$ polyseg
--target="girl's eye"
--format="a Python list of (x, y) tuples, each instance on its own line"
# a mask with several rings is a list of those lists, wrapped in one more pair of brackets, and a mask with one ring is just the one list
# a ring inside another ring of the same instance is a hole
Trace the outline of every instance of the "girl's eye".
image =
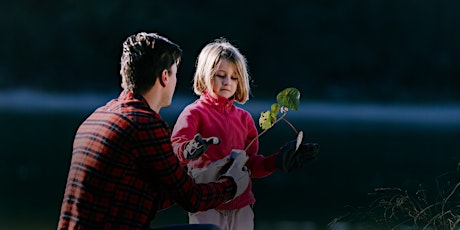
[[(228, 77), (226, 76), (217, 74), (214, 76), (222, 79)], [(231, 77), (229, 78), (233, 81), (237, 81), (239, 79), (236, 77)]]

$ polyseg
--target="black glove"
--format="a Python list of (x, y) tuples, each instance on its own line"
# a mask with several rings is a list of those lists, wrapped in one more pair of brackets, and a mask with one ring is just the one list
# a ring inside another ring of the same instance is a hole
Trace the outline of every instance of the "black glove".
[(319, 151), (319, 145), (316, 143), (311, 143), (301, 144), (296, 152), (296, 140), (293, 140), (282, 146), (275, 159), (275, 163), (278, 169), (285, 172), (290, 172), (294, 170), (303, 166), (303, 165), (316, 159)]
[(220, 139), (216, 137), (202, 138), (201, 133), (200, 135), (199, 133), (195, 135), (193, 140), (189, 141), (186, 145), (183, 153), (185, 158), (188, 160), (196, 158), (199, 158), (207, 149), (209, 144), (218, 144), (220, 143)]

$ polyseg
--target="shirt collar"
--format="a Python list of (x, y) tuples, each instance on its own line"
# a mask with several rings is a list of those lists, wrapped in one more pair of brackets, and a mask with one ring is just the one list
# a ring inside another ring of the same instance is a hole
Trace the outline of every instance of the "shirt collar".
[(147, 101), (146, 101), (142, 95), (135, 93), (132, 91), (128, 90), (124, 90), (120, 93), (119, 98), (121, 100), (130, 100), (135, 99), (139, 100), (148, 105)]
[(204, 102), (210, 105), (219, 111), (229, 111), (232, 107), (233, 109), (234, 96), (228, 99), (224, 97), (217, 95), (216, 94), (217, 98), (212, 97), (208, 91), (207, 90), (202, 93), (201, 97)]
[(142, 95), (129, 90), (123, 90), (120, 94), (118, 98), (118, 101), (123, 101), (131, 103), (136, 103), (138, 108), (143, 108), (147, 110), (153, 111), (154, 113), (159, 115), (159, 114), (152, 110), (149, 105), (145, 98)]

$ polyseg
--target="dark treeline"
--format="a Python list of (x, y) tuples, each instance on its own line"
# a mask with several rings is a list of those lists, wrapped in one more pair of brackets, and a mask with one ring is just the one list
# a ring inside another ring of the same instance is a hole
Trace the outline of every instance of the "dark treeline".
[(255, 98), (270, 96), (288, 86), (299, 87), (305, 100), (405, 102), (458, 102), (460, 98), (460, 26), (459, 1), (395, 0), (259, 1), (195, 1), (179, 0), (157, 1), (132, 1), (20, 0), (2, 2), (0, 9), (1, 25), (0, 89), (24, 87), (55, 91), (110, 91), (119, 90), (119, 79), (118, 68), (121, 45), (126, 36), (139, 31), (160, 32), (181, 45), (184, 50), (184, 56), (179, 75), (183, 80), (179, 81), (178, 92), (192, 94), (191, 83), (195, 59), (201, 47), (210, 40), (223, 36), (237, 45), (246, 56), (254, 82), (253, 93)]

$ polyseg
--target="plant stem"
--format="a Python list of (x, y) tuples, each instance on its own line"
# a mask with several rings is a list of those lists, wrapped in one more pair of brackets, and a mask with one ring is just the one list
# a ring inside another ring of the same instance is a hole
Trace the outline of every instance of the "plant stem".
[(259, 133), (257, 137), (252, 140), (247, 146), (245, 149), (246, 152), (249, 148), (254, 142), (254, 141), (260, 137), (265, 133), (278, 122), (281, 120), (283, 120), (295, 131), (296, 135), (298, 132), (292, 124), (286, 119), (283, 118), (287, 115), (287, 113), (283, 113), (281, 117), (274, 121), (270, 128), (266, 129)]
[(294, 131), (297, 135), (298, 133), (298, 132), (294, 126), (293, 127), (292, 122), (291, 124), (288, 120), (281, 117), (280, 120), (282, 118)]

